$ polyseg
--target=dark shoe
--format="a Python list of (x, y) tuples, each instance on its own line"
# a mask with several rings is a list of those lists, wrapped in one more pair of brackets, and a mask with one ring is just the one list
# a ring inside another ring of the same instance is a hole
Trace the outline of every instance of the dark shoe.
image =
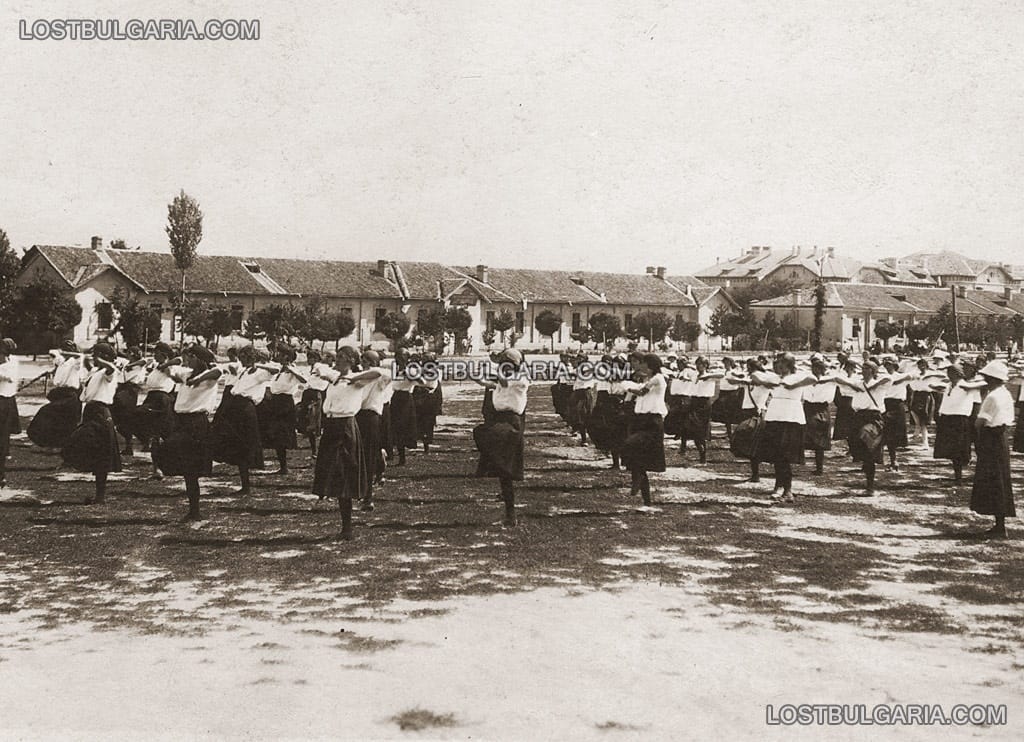
[(374, 504), (370, 501), (364, 500), (361, 506), (361, 510), (365, 512), (370, 512), (374, 510)]
[(1007, 533), (1004, 526), (994, 526), (993, 528), (989, 529), (982, 534), (983, 538), (992, 539), (1007, 539)]
[(512, 515), (506, 515), (503, 520), (503, 526), (508, 527), (514, 527), (518, 526), (518, 522), (516, 517), (513, 513)]
[(347, 528), (343, 528), (339, 536), (340, 540), (348, 541), (352, 541), (354, 538), (353, 532), (351, 527)]
[(235, 491), (235, 495), (250, 495), (252, 492), (251, 488), (246, 487), (242, 487)]

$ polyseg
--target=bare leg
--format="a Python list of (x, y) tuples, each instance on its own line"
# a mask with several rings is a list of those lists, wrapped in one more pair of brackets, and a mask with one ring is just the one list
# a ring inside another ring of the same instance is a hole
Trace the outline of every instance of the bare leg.
[(248, 464), (239, 464), (239, 471), (241, 486), (237, 494), (244, 495), (251, 494), (251, 482)]
[(287, 448), (276, 448), (276, 454), (279, 464), (279, 469), (278, 474), (286, 475), (288, 474), (287, 455)]
[(185, 476), (186, 493), (188, 498), (189, 509), (183, 520), (188, 522), (201, 521), (199, 502), (200, 496), (200, 488), (198, 476)]
[(509, 526), (515, 526), (518, 524), (515, 511), (515, 496), (513, 483), (511, 479), (502, 478), (500, 481), (501, 485), (502, 499), (504, 500), (505, 510), (504, 525)]
[(823, 449), (815, 449), (815, 474), (819, 474), (819, 475), (823, 473), (824, 451)]
[(342, 523), (342, 530), (340, 536), (342, 540), (353, 540), (352, 515), (353, 504), (351, 498), (339, 498), (339, 508), (341, 513)]

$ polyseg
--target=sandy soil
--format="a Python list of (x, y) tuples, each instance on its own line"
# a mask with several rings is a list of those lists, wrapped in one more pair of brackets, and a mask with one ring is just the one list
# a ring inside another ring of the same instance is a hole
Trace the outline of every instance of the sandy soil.
[(20, 739), (54, 738), (667, 739), (719, 737), (823, 739), (934, 738), (932, 727), (814, 728), (765, 726), (765, 705), (791, 703), (1007, 703), (1010, 723), (1004, 727), (943, 729), (942, 736), (1021, 739), (1024, 723), (1014, 704), (1022, 695), (1024, 564), (1017, 539), (990, 544), (970, 537), (986, 522), (965, 510), (969, 487), (953, 488), (944, 468), (916, 449), (903, 452), (903, 473), (882, 475), (882, 492), (871, 500), (856, 497), (857, 477), (839, 445), (820, 481), (798, 471), (797, 504), (772, 507), (770, 466), (764, 484), (750, 485), (717, 437), (707, 467), (672, 450), (667, 473), (653, 477), (656, 503), (648, 508), (629, 498), (626, 475), (607, 471), (608, 458), (574, 443), (551, 412), (546, 387), (532, 391), (527, 481), (520, 487), (521, 528), (503, 530), (493, 482), (472, 479), (471, 433), (480, 395), (457, 386), (440, 420), (437, 450), (390, 471), (376, 511), (358, 517), (356, 542), (337, 542), (337, 512), (308, 494), (308, 451), (293, 452), (295, 474), (287, 478), (262, 475), (254, 497), (238, 498), (231, 470), (223, 466), (203, 485), (207, 521), (194, 527), (176, 523), (183, 511), (180, 480), (150, 482), (141, 456), (113, 484), (105, 507), (79, 505), (90, 485), (20, 439), (15, 442), (8, 488), (0, 499), (0, 737)]

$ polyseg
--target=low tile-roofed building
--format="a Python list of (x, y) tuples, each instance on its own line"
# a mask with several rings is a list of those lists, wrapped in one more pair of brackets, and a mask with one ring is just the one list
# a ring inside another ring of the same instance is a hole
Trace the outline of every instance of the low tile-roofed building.
[(50, 245), (35, 245), (23, 256), (23, 266), (37, 251), (72, 287), (80, 278), (82, 269), (102, 264), (94, 251), (79, 247), (58, 246)]
[(255, 258), (251, 260), (258, 264), (262, 270), (289, 293), (298, 296), (328, 296), (350, 298), (356, 297), (375, 298), (401, 298), (397, 285), (386, 277), (394, 274), (388, 270), (388, 265), (367, 261), (343, 261), (276, 258)]
[(808, 282), (820, 276), (827, 281), (852, 281), (861, 267), (860, 262), (836, 253), (833, 248), (795, 247), (788, 250), (761, 246), (745, 249), (741, 256), (735, 259), (722, 261), (696, 272), (696, 277), (704, 282), (718, 285), (751, 283), (768, 279), (781, 279)]
[[(277, 293), (255, 278), (243, 265), (244, 258), (217, 255), (199, 254), (186, 273), (186, 291), (198, 293), (218, 293), (255, 295)], [(108, 250), (103, 252), (122, 272), (147, 292), (159, 292), (181, 287), (181, 274), (172, 256), (168, 253)]]
[[(881, 312), (904, 312), (930, 314), (937, 313), (942, 305), (953, 302), (951, 288), (926, 288), (865, 284), (827, 283), (826, 288), (826, 307)], [(987, 291), (967, 290), (963, 296), (957, 295), (957, 312), (967, 315), (1004, 314), (1012, 311), (1005, 306), (1001, 306), (997, 295)], [(753, 302), (751, 306), (761, 308), (783, 308), (806, 307), (814, 305), (813, 289), (804, 288), (780, 297)]]

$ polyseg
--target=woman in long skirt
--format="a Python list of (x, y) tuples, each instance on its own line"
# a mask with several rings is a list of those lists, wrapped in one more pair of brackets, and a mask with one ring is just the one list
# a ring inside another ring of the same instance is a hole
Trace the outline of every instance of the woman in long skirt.
[(882, 445), (883, 441), (883, 424), (884, 403), (881, 393), (884, 380), (878, 377), (878, 365), (872, 361), (868, 361), (863, 364), (861, 378), (838, 375), (835, 382), (852, 391), (850, 398), (852, 417), (848, 430), (848, 448), (853, 462), (861, 463), (865, 478), (866, 486), (862, 496), (873, 496), (875, 492), (875, 481), (877, 465), (883, 461)]
[(758, 446), (758, 459), (772, 463), (775, 471), (775, 484), (771, 499), (786, 502), (794, 502), (792, 489), (794, 464), (802, 464), (804, 460), (804, 438), (805, 420), (802, 402), (803, 388), (815, 383), (814, 376), (797, 371), (795, 358), (790, 352), (778, 355), (773, 364), (773, 374), (761, 374), (760, 383), (771, 390), (765, 412), (763, 433)]
[(250, 345), (239, 349), (239, 359), (244, 369), (233, 386), (227, 400), (222, 404), (214, 418), (210, 433), (210, 447), (213, 460), (237, 466), (239, 473), (241, 486), (237, 494), (251, 494), (250, 470), (263, 466), (262, 447), (256, 405), (263, 400), (266, 387), (272, 377), (272, 372), (264, 365), (258, 364), (255, 350)]
[(362, 510), (371, 512), (374, 508), (373, 499), (373, 485), (383, 477), (386, 463), (382, 421), (386, 399), (390, 391), (391, 381), (390, 371), (381, 365), (380, 355), (374, 350), (365, 350), (361, 357), (362, 367), (367, 370), (374, 369), (378, 371), (380, 376), (366, 385), (361, 407), (356, 416), (356, 420), (362, 441), (365, 460), (364, 465), (369, 477), (366, 493), (362, 501)]
[(278, 475), (288, 475), (287, 450), (297, 448), (297, 416), (295, 399), (300, 387), (306, 380), (292, 365), (297, 357), (294, 349), (284, 344), (279, 344), (275, 349), (275, 359), (280, 368), (273, 376), (269, 384), (269, 394), (260, 405), (264, 415), (258, 415), (261, 424), (260, 431), (262, 448), (274, 450), (279, 464)]
[[(309, 348), (307, 352), (307, 368), (304, 374), (307, 386), (303, 390), (297, 410), (297, 428), (307, 439), (310, 445), (311, 457), (315, 459), (317, 455), (317, 446), (322, 427), (322, 405), (324, 393), (327, 387), (327, 383), (319, 374), (319, 367), (324, 362), (328, 369), (334, 365), (333, 353), (328, 360), (318, 351)], [(316, 374), (313, 369), (318, 369)]]
[(104, 503), (106, 487), (109, 472), (121, 471), (120, 452), (110, 408), (117, 388), (117, 375), (114, 363), (116, 354), (111, 346), (105, 343), (97, 343), (92, 350), (91, 361), (82, 395), (84, 405), (82, 421), (72, 434), (62, 452), (65, 464), (79, 471), (91, 472), (95, 478), (95, 493), (85, 499), (85, 504)]
[[(162, 341), (154, 347), (152, 363), (147, 366), (147, 373), (142, 386), (145, 396), (143, 402), (137, 407), (132, 428), (135, 434), (151, 452), (154, 443), (167, 437), (170, 433), (173, 423), (173, 414), (175, 383), (168, 373), (168, 369), (179, 363), (170, 346)], [(162, 476), (157, 465), (153, 461), (152, 468), (152, 478), (159, 480)]]
[(568, 404), (572, 391), (573, 359), (565, 353), (559, 355), (559, 365), (556, 371), (554, 382), (551, 386), (550, 391), (553, 406), (556, 413), (568, 426), (569, 422)]
[(732, 426), (740, 420), (740, 412), (744, 391), (743, 387), (735, 382), (735, 361), (730, 357), (725, 355), (722, 359), (723, 370), (718, 385), (718, 393), (712, 405), (710, 418), (712, 422), (725, 424), (727, 440), (732, 438)]
[(980, 397), (980, 391), (985, 382), (977, 380), (970, 382), (964, 380), (962, 367), (957, 364), (952, 364), (946, 369), (948, 382), (944, 391), (936, 385), (937, 391), (941, 391), (942, 399), (938, 412), (933, 457), (937, 459), (948, 459), (952, 464), (954, 471), (954, 482), (959, 484), (962, 480), (963, 467), (970, 462), (974, 435), (972, 417), (976, 402)]
[[(664, 421), (664, 427), (666, 435), (678, 439), (682, 438), (685, 418), (689, 413), (692, 389), (696, 379), (696, 372), (690, 365), (687, 357), (683, 356), (675, 360), (668, 358), (662, 372), (666, 380), (667, 388), (666, 404), (667, 412)], [(682, 441), (681, 451), (685, 451), (685, 441)]]
[(638, 382), (623, 382), (623, 386), (635, 396), (635, 402), (622, 452), (622, 461), (631, 474), (631, 496), (635, 497), (639, 491), (646, 506), (652, 503), (649, 472), (664, 472), (666, 468), (664, 448), (664, 419), (667, 412), (666, 399), (666, 381), (661, 372), (661, 359), (655, 354), (650, 353), (634, 358), (633, 370)]
[(596, 380), (593, 367), (586, 356), (581, 354), (577, 359), (576, 366), (576, 376), (573, 382), (568, 404), (572, 429), (574, 433), (580, 435), (580, 445), (585, 446), (588, 441), (588, 430), (587, 425), (596, 400)]
[(352, 346), (344, 346), (337, 351), (335, 369), (324, 369), (320, 372), (329, 383), (324, 402), (324, 424), (319, 455), (316, 461), (312, 491), (322, 499), (337, 498), (342, 520), (341, 539), (349, 540), (353, 539), (352, 522), (353, 501), (366, 498), (370, 476), (365, 467), (366, 460), (356, 416), (362, 405), (367, 385), (380, 377), (380, 369), (370, 369), (360, 372), (356, 371), (361, 355)]
[(437, 417), (441, 414), (443, 403), (443, 394), (440, 376), (440, 369), (433, 354), (425, 354), (422, 359), (422, 377), (413, 390), (412, 394), (416, 417), (416, 428), (418, 439), (422, 441), (424, 453), (429, 453), (429, 447), (433, 443)]
[(504, 525), (512, 527), (516, 526), (514, 482), (523, 480), (524, 436), (524, 420), (529, 380), (523, 368), (523, 357), (520, 351), (510, 347), (499, 354), (495, 379), (474, 379), (490, 393), (491, 409), (482, 424), (475, 427), (473, 433), (476, 446), (480, 453), (476, 476), (494, 477), (499, 480), (501, 496), (505, 506)]
[(620, 453), (624, 435), (624, 424), (622, 406), (623, 399), (620, 379), (616, 377), (617, 369), (622, 367), (612, 355), (605, 355), (601, 361), (604, 368), (609, 370), (609, 378), (598, 379), (595, 385), (596, 398), (587, 422), (587, 428), (594, 444), (597, 449), (612, 456), (612, 470), (618, 470), (620, 465)]
[(930, 368), (927, 359), (921, 358), (916, 361), (916, 373), (910, 383), (910, 413), (914, 426), (914, 436), (920, 440), (922, 448), (929, 448), (929, 432), (928, 427), (932, 422), (936, 410), (931, 384), (935, 379), (939, 372)]
[(179, 385), (174, 404), (174, 419), (171, 434), (156, 444), (153, 451), (154, 459), (164, 474), (184, 477), (189, 507), (183, 521), (200, 521), (200, 478), (212, 476), (212, 460), (209, 443), (210, 433), (209, 415), (217, 408), (217, 387), (221, 372), (211, 351), (204, 347), (196, 345), (182, 351), (183, 365), (169, 369), (169, 373)]
[(416, 449), (418, 438), (418, 423), (415, 404), (413, 402), (412, 394), (420, 380), (419, 374), (414, 379), (407, 370), (411, 373), (409, 353), (403, 348), (399, 348), (395, 354), (396, 374), (393, 381), (390, 415), (392, 441), (398, 453), (397, 466), (406, 464), (406, 449)]
[(127, 350), (127, 356), (117, 359), (125, 364), (119, 367), (119, 381), (111, 411), (116, 430), (124, 439), (125, 447), (122, 453), (126, 456), (133, 457), (133, 429), (141, 391), (141, 386), (146, 376), (145, 365), (140, 347), (133, 346)]
[(52, 379), (54, 385), (47, 394), (47, 404), (40, 408), (27, 428), (28, 438), (35, 444), (44, 448), (62, 449), (81, 420), (82, 408), (80, 396), (84, 372), (82, 355), (72, 341), (65, 341), (59, 350), (50, 351), (55, 366)]
[(982, 368), (980, 373), (988, 387), (988, 393), (980, 408), (976, 421), (977, 437), (977, 460), (970, 504), (971, 510), (979, 514), (994, 516), (996, 524), (983, 535), (993, 538), (1006, 538), (1005, 518), (1016, 516), (1012, 488), (1007, 431), (1014, 421), (1014, 410), (1012, 398), (1005, 386), (1008, 376), (1008, 368), (1000, 361), (991, 361)]
[(908, 445), (907, 426), (907, 411), (908, 383), (912, 377), (911, 374), (899, 372), (899, 359), (890, 355), (882, 360), (887, 375), (886, 382), (881, 389), (885, 411), (883, 415), (883, 440), (889, 459), (888, 467), (890, 471), (899, 472), (897, 453), (899, 448), (904, 448)]
[(803, 389), (803, 409), (805, 418), (804, 449), (814, 451), (815, 461), (814, 474), (819, 475), (823, 474), (824, 452), (831, 449), (831, 419), (829, 405), (836, 395), (836, 384), (833, 376), (828, 374), (824, 358), (819, 353), (811, 356), (811, 372), (816, 382)]
[[(850, 432), (854, 417), (851, 402), (853, 393), (850, 386), (842, 384), (837, 384), (836, 395), (833, 400), (836, 407), (836, 411), (832, 434), (832, 440), (849, 440)], [(856, 379), (858, 365), (856, 361), (840, 354), (840, 375), (849, 380)]]
[(715, 395), (717, 380), (723, 377), (722, 373), (709, 371), (709, 361), (701, 355), (694, 361), (694, 375), (689, 387), (687, 411), (683, 418), (680, 433), (680, 453), (685, 452), (687, 441), (693, 441), (698, 451), (700, 464), (707, 463), (707, 445), (710, 438), (710, 431), (712, 400)]
[(16, 342), (9, 338), (3, 338), (0, 342), (0, 488), (6, 487), (6, 461), (9, 454), (10, 442), (10, 436), (20, 432), (20, 424), (16, 396), (20, 379), (18, 362), (14, 355), (17, 350)]

